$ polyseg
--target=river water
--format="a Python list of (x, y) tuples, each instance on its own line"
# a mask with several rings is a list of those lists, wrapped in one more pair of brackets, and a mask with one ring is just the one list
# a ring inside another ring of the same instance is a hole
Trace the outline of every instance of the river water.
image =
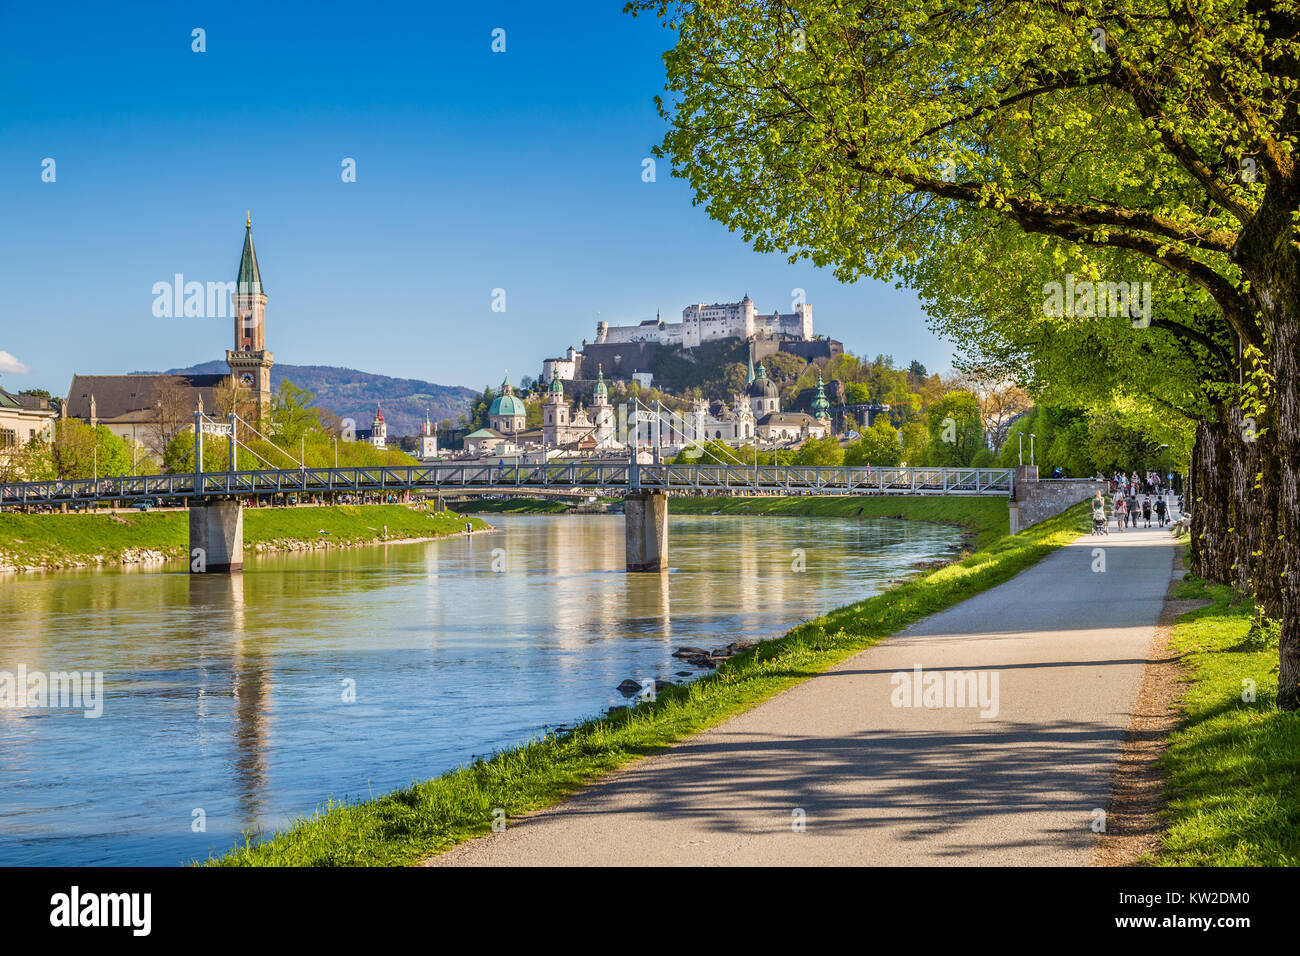
[(427, 542), (256, 557), (236, 576), (192, 576), (180, 565), (0, 577), (0, 672), (103, 672), (103, 715), (93, 720), (78, 710), (0, 707), (0, 865), (177, 864), (225, 850), (247, 829), (278, 827), (329, 800), (379, 795), (625, 702), (615, 687), (626, 678), (684, 680), (678, 672), (698, 670), (669, 656), (680, 645), (710, 647), (777, 636), (798, 622), (881, 590), (916, 562), (944, 556), (960, 543), (959, 531), (947, 526), (892, 520), (673, 516), (670, 531), (671, 574), (625, 574), (622, 518), (597, 516), (491, 516), (499, 532)]

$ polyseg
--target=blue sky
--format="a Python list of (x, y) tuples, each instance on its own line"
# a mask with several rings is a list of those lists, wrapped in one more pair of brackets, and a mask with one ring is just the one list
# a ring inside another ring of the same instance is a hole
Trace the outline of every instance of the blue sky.
[[(951, 348), (927, 331), (915, 295), (882, 283), (839, 284), (829, 271), (758, 254), (692, 204), (689, 189), (659, 162), (656, 183), (642, 182), (642, 161), (664, 134), (651, 100), (663, 87), (661, 55), (672, 35), (650, 19), (633, 19), (615, 1), (565, 4), (256, 4), (0, 4), (0, 274), (8, 291), (0, 308), (0, 349), (29, 370), (22, 374), (0, 353), (0, 385), (64, 393), (72, 374), (162, 369), (222, 358), (233, 334), (226, 318), (155, 318), (153, 285), (178, 273), (199, 282), (233, 280), (249, 208), (267, 300), (267, 342), (279, 363), (333, 365), (473, 387), (539, 373), (542, 359), (593, 336), (597, 319), (630, 324), (662, 313), (674, 321), (689, 302), (734, 301), (747, 291), (761, 311), (790, 310), (791, 289), (805, 288), (817, 327), (860, 355), (890, 354), (943, 372), (951, 363)], [(505, 29), (506, 53), (491, 52), (493, 28)], [(356, 160), (356, 183), (340, 179), (344, 157)], [(491, 311), (494, 288), (506, 289), (506, 312)], [(206, 53), (191, 51), (195, 27), (206, 30)], [(55, 159), (55, 183), (42, 182), (42, 160)]]

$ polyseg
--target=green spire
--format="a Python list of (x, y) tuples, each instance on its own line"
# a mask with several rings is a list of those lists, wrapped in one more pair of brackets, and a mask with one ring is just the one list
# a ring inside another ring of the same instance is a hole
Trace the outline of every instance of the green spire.
[(829, 417), (829, 412), (830, 404), (825, 394), (823, 380), (820, 373), (818, 374), (817, 392), (812, 404), (812, 409), (814, 413), (814, 417), (820, 419)]
[(501, 387), (501, 395), (513, 395), (513, 389), (509, 380), (507, 371)]
[(753, 350), (752, 343), (749, 349), (747, 375), (745, 384), (748, 386), (752, 384), (755, 378), (755, 372), (753, 360)]
[(603, 378), (603, 366), (598, 363), (598, 379), (593, 391), (594, 395), (608, 395), (608, 390)]
[(238, 273), (236, 289), (236, 294), (266, 294), (261, 281), (251, 233), (251, 211), (246, 220), (246, 233)]
[(550, 385), (550, 393), (553, 395), (563, 395), (563, 385), (561, 380), (558, 376), (554, 376)]

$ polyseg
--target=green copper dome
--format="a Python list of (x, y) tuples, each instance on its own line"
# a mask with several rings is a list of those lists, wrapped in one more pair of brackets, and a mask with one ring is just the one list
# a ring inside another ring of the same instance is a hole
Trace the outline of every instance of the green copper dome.
[(489, 410), (489, 415), (506, 417), (515, 416), (525, 416), (526, 412), (524, 402), (515, 396), (507, 375), (502, 384), (501, 393), (493, 402)]
[(550, 387), (550, 393), (553, 395), (562, 395), (564, 391), (563, 385), (561, 380), (558, 376), (553, 378)]
[(608, 390), (603, 378), (603, 367), (598, 364), (598, 378), (593, 390), (594, 395), (599, 396), (608, 396)]

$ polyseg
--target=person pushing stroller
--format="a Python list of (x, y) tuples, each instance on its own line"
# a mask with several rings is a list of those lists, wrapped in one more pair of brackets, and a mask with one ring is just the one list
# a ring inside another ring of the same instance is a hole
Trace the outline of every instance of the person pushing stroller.
[(1105, 501), (1102, 495), (1101, 491), (1097, 491), (1093, 500), (1092, 505), (1093, 528), (1091, 532), (1095, 535), (1101, 535), (1108, 534), (1106, 513), (1105, 508)]

